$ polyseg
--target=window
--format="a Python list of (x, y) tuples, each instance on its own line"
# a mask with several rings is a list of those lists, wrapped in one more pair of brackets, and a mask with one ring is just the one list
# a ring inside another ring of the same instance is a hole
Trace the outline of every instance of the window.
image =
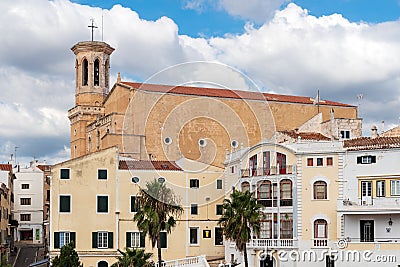
[(281, 195), (281, 199), (291, 199), (292, 197), (292, 184), (291, 180), (285, 179), (280, 182)]
[(314, 221), (314, 238), (327, 238), (327, 224), (326, 220), (322, 219), (319, 219)]
[(379, 197), (385, 197), (385, 181), (383, 180), (381, 180), (376, 182), (376, 196)]
[(323, 166), (323, 158), (317, 158), (317, 166)]
[(327, 157), (326, 161), (327, 159), (327, 166), (333, 166), (333, 158), (331, 157)]
[(190, 244), (193, 245), (198, 245), (199, 238), (198, 237), (199, 228), (195, 227), (197, 228), (190, 228)]
[(396, 195), (400, 195), (400, 180), (391, 180), (391, 195), (394, 196)]
[(216, 215), (223, 215), (223, 205), (222, 204), (218, 204), (217, 206), (216, 204)]
[(216, 181), (217, 185), (217, 189), (222, 189), (222, 180), (221, 179), (217, 179)]
[(84, 59), (82, 65), (82, 84), (83, 86), (87, 86), (88, 84), (88, 63), (87, 59)]
[(70, 169), (60, 169), (60, 179), (70, 179)]
[(193, 215), (197, 215), (198, 213), (198, 204), (191, 204), (191, 214)]
[(241, 188), (242, 192), (250, 191), (250, 184), (248, 182), (244, 182), (241, 184)]
[(293, 237), (293, 218), (292, 213), (285, 213), (281, 214), (281, 238), (286, 239), (292, 239)]
[(190, 188), (199, 188), (199, 180), (197, 179), (190, 179)]
[(360, 241), (363, 242), (374, 242), (374, 220), (360, 220)]
[(97, 267), (108, 267), (108, 263), (105, 261), (100, 261), (99, 263), (98, 261)]
[(98, 179), (101, 180), (106, 180), (107, 178), (107, 170), (105, 169), (98, 169)]
[(161, 248), (167, 248), (167, 232), (160, 232), (160, 244)]
[(316, 181), (313, 186), (314, 194), (314, 199), (327, 199), (327, 186), (326, 182), (322, 181)]
[(131, 196), (130, 209), (131, 212), (137, 212), (140, 208), (140, 197), (138, 196)]
[(31, 205), (31, 198), (20, 198), (20, 205)]
[(20, 220), (23, 221), (30, 221), (31, 219), (31, 214), (20, 214)]
[(96, 59), (94, 62), (94, 86), (99, 86), (99, 76), (100, 76), (99, 72), (100, 66), (99, 59)]
[(263, 182), (259, 182), (258, 189), (258, 198), (261, 199), (271, 199), (271, 182), (267, 181), (261, 181)]
[(113, 232), (109, 232), (101, 231), (99, 232), (92, 232), (92, 247), (95, 248), (113, 248)]
[(132, 179), (131, 179), (133, 183), (138, 183), (140, 179), (137, 177), (132, 177)]
[(350, 139), (350, 131), (348, 130), (341, 130), (340, 133), (340, 137), (343, 139)]
[(100, 213), (108, 213), (108, 196), (97, 196), (97, 212)]
[(327, 255), (326, 256), (326, 265), (324, 266), (329, 267), (335, 267), (335, 256)]
[(59, 196), (59, 212), (71, 212), (71, 196), (68, 196), (63, 195)]
[(366, 156), (361, 156), (357, 157), (357, 164), (369, 164), (376, 163), (376, 156), (373, 156), (370, 155)]
[(76, 242), (75, 244), (76, 234), (75, 232), (54, 232), (54, 248), (57, 249), (63, 247), (63, 246), (68, 244), (71, 242), (73, 242), (75, 248)]
[(218, 227), (217, 227), (215, 229), (215, 243), (213, 244), (218, 245), (223, 245), (223, 229)]
[(313, 158), (307, 158), (307, 166), (313, 166)]
[(249, 162), (250, 176), (257, 176), (257, 154), (249, 158)]
[(145, 235), (141, 232), (127, 232), (126, 235), (126, 247), (129, 248), (133, 248), (137, 247), (144, 248), (145, 246)]
[(29, 184), (21, 184), (21, 189), (29, 189)]
[(232, 175), (234, 172), (235, 174), (235, 166), (231, 166), (230, 170)]

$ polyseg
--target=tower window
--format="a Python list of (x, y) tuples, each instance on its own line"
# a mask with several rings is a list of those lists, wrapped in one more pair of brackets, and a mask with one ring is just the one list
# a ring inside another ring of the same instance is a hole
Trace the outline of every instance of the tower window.
[(99, 59), (96, 59), (94, 63), (94, 86), (99, 86), (99, 67), (100, 69), (99, 64), (100, 66), (99, 62)]
[(83, 70), (82, 77), (82, 84), (83, 86), (87, 86), (88, 84), (88, 63), (87, 59), (84, 59), (82, 65), (82, 72)]

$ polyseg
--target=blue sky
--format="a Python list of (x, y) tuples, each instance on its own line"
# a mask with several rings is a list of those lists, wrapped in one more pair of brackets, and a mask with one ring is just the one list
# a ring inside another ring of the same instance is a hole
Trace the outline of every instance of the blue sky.
[[(385, 130), (400, 124), (400, 0), (292, 0), (177, 0), (128, 0), (124, 1), (64, 0), (22, 0), (0, 1), (0, 36), (4, 37), (0, 49), (0, 143), (0, 163), (7, 162), (15, 146), (19, 146), (18, 152), (21, 162), (28, 162), (34, 158), (55, 163), (69, 158), (69, 121), (66, 112), (74, 106), (75, 83), (74, 56), (70, 48), (79, 41), (91, 40), (88, 26), (92, 17), (100, 27), (102, 12), (104, 17), (104, 40), (116, 49), (111, 58), (111, 84), (115, 83), (118, 71), (125, 81), (144, 81), (166, 68), (189, 62), (220, 62), (245, 74), (264, 92), (314, 97), (319, 89), (322, 98), (359, 106), (359, 114), (363, 121), (363, 134), (368, 135), (372, 125), (378, 125), (379, 131), (383, 130), (381, 122), (385, 121)], [(199, 73), (211, 79), (223, 79), (231, 88), (249, 90), (243, 80), (225, 76), (203, 68)], [(178, 75), (165, 77), (168, 84), (180, 84), (195, 73), (189, 70)], [(99, 40), (101, 28), (95, 30), (95, 39)], [(364, 95), (361, 101), (356, 100), (359, 94)]]
[[(140, 17), (147, 20), (155, 20), (163, 16), (171, 17), (179, 27), (179, 33), (188, 35), (193, 37), (202, 36), (222, 36), (227, 33), (236, 34), (242, 33), (245, 23), (249, 21), (238, 16), (231, 16), (226, 11), (221, 8), (216, 6), (215, 1), (198, 1), (202, 3), (200, 9), (190, 9), (186, 7), (187, 1), (181, 0), (139, 0), (117, 1), (75, 0), (72, 2), (109, 9), (116, 4), (120, 4), (133, 10), (139, 13)], [(395, 20), (399, 19), (400, 11), (400, 4), (399, 0), (294, 0), (293, 2), (308, 10), (310, 15), (319, 16), (330, 15), (334, 13), (342, 14), (344, 17), (353, 22), (358, 22), (362, 21), (372, 23), (376, 23)], [(287, 2), (281, 6), (286, 6)], [(260, 23), (255, 23), (256, 27)]]

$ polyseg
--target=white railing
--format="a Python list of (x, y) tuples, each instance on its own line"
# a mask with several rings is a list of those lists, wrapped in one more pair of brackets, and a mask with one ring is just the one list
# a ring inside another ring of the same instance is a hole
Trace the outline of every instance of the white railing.
[(327, 247), (328, 245), (328, 239), (326, 238), (314, 238), (313, 241), (313, 246), (316, 247)]
[[(162, 262), (161, 267), (178, 267), (183, 266), (187, 267), (191, 266), (196, 267), (209, 267), (209, 265), (206, 259), (206, 257), (205, 255), (201, 255), (201, 256), (194, 257), (190, 257), (181, 259), (166, 261)], [(155, 265), (155, 267), (159, 267), (158, 262)]]
[(250, 248), (258, 248), (262, 247), (275, 248), (291, 248), (295, 246), (295, 243), (293, 239), (251, 239), (249, 243), (246, 245)]

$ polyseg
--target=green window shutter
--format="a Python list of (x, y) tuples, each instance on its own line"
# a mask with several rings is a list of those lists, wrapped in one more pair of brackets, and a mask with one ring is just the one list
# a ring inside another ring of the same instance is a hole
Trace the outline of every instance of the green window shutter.
[(60, 179), (70, 179), (70, 169), (60, 169)]
[(126, 247), (129, 248), (131, 247), (131, 232), (126, 232)]
[(73, 247), (76, 248), (76, 233), (74, 232), (70, 232), (70, 242), (73, 242)]
[(140, 247), (143, 248), (145, 247), (145, 234), (142, 232), (140, 232)]
[(97, 196), (97, 212), (102, 212), (107, 213), (108, 211), (108, 196)]
[(161, 248), (167, 248), (167, 233), (165, 232), (160, 232), (160, 242)]
[(131, 196), (131, 212), (136, 212), (135, 202), (136, 198), (135, 196)]
[(98, 233), (96, 232), (92, 232), (92, 248), (97, 248), (98, 242)]
[(70, 196), (60, 196), (59, 199), (59, 211), (62, 212), (69, 212), (71, 211), (70, 202)]
[(113, 232), (108, 232), (108, 248), (113, 248)]
[(54, 232), (54, 249), (59, 249), (60, 247), (60, 233), (58, 232)]
[(103, 169), (99, 169), (98, 172), (98, 179), (107, 179), (107, 170)]

